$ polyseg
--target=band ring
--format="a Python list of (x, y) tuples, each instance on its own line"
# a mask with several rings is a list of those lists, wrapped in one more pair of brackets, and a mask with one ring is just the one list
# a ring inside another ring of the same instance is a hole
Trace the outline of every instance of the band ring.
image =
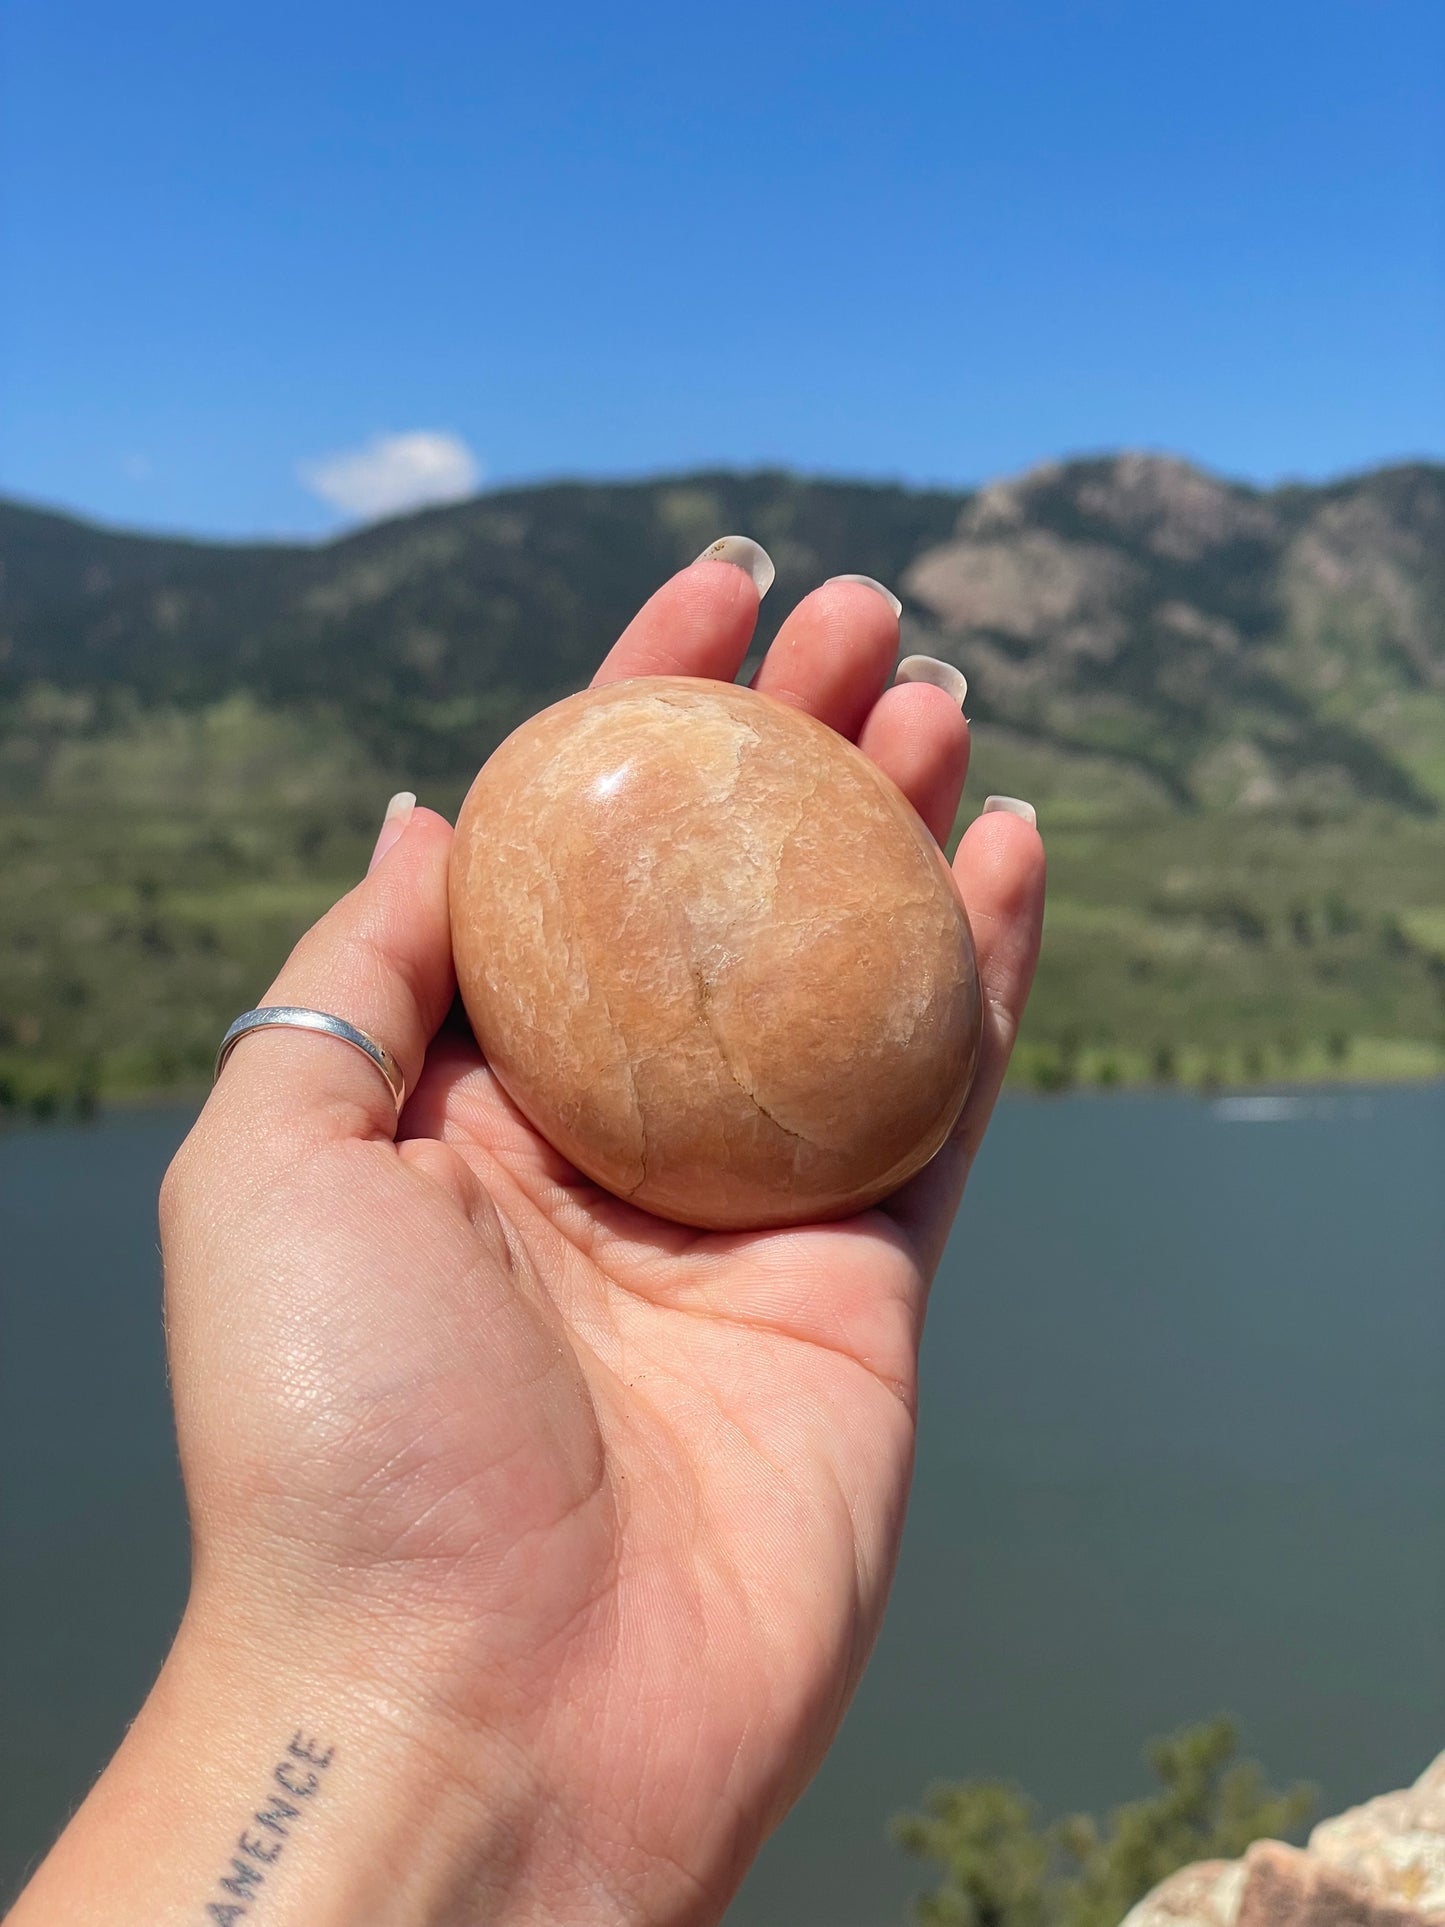
[(263, 1028), (278, 1027), (311, 1031), (337, 1038), (361, 1052), (379, 1071), (387, 1083), (399, 1118), (406, 1095), (405, 1078), (395, 1058), (365, 1032), (343, 1019), (328, 1013), (303, 1007), (275, 1006), (255, 1008), (242, 1014), (227, 1029), (219, 1046), (212, 1081), (218, 1080), (233, 1049), (244, 1036)]

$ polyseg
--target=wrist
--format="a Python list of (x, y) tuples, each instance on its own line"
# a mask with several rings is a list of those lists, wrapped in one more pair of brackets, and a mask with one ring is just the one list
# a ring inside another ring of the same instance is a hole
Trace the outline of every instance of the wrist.
[(578, 1893), (548, 1895), (542, 1870), (545, 1805), (525, 1764), (494, 1739), (432, 1724), (406, 1697), (337, 1663), (336, 1653), (261, 1645), (189, 1610), (166, 1664), (123, 1746), (18, 1904), (13, 1927), (135, 1926), (278, 1927), (452, 1927), (482, 1919), (503, 1924), (587, 1918)]

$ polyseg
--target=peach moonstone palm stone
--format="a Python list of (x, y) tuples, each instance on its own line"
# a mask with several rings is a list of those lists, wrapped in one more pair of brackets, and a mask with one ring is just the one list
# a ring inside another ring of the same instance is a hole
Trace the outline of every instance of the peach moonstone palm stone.
[(961, 1109), (977, 1062), (982, 1004), (965, 908), (938, 845), (896, 787), (855, 747), (812, 717), (746, 688), (688, 678), (646, 678), (610, 684), (566, 699), (525, 723), (489, 758), (458, 818), (450, 877), (453, 941), (461, 994), (483, 1053), (511, 1098), (559, 1152), (615, 1195), (685, 1225), (722, 1229), (778, 1226), (852, 1214), (889, 1194), (940, 1149)]

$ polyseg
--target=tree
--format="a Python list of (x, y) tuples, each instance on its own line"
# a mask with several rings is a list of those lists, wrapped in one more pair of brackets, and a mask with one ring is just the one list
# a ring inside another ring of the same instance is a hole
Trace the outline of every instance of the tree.
[(937, 1864), (944, 1872), (939, 1889), (916, 1900), (915, 1911), (921, 1927), (1046, 1927), (1045, 1899), (1051, 1854), (1048, 1836), (1036, 1828), (1032, 1804), (1016, 1790), (995, 1782), (969, 1782), (934, 1788), (927, 1797), (925, 1814), (900, 1817), (894, 1824), (894, 1836), (905, 1852)]
[(1199, 1859), (1236, 1858), (1256, 1838), (1284, 1836), (1302, 1824), (1314, 1807), (1314, 1791), (1300, 1784), (1282, 1794), (1268, 1789), (1256, 1764), (1236, 1760), (1239, 1741), (1234, 1723), (1224, 1718), (1186, 1728), (1148, 1748), (1145, 1754), (1160, 1784), (1158, 1792), (1114, 1810), (1104, 1828), (1091, 1816), (1074, 1814), (1049, 1827), (1039, 1827), (1031, 1801), (1014, 1789), (991, 1781), (938, 1786), (927, 1795), (924, 1812), (895, 1820), (892, 1834), (906, 1852), (941, 1870), (939, 1887), (914, 1902), (919, 1927), (1116, 1927), (1131, 1907), (1170, 1873)]

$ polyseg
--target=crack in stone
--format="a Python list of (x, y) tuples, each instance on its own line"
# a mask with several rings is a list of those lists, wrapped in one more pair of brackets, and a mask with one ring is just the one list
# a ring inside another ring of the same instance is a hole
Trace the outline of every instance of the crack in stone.
[[(580, 973), (583, 1003), (591, 1003), (594, 999), (600, 1008), (617, 1050), (617, 1062), (626, 1078), (640, 1141), (638, 1152), (640, 1175), (622, 1196), (630, 1199), (647, 1182), (649, 1149), (646, 1119), (638, 1089), (635, 1069), (627, 1038), (615, 1019), (605, 989), (595, 983), (588, 965), (585, 946), (576, 943), (563, 915), (561, 927), (569, 968), (575, 978)], [(544, 854), (541, 866), (543, 877), (550, 885), (555, 908), (559, 908), (565, 893), (553, 859)], [(539, 905), (540, 921), (545, 928), (547, 899), (544, 895)]]
[[(598, 990), (595, 994), (601, 1006), (605, 1020), (619, 1048), (619, 1065), (625, 1075), (640, 1141), (637, 1153), (640, 1165), (640, 1176), (624, 1195), (630, 1199), (646, 1183), (648, 1160), (648, 1135), (646, 1119), (638, 1088), (636, 1070), (624, 1035), (613, 1016), (605, 991)], [(586, 984), (589, 998), (594, 994), (590, 973)]]
[(714, 1020), (711, 1003), (712, 985), (700, 965), (693, 961), (688, 965), (697, 993), (699, 1010), (724, 1067), (741, 1092), (763, 1118), (796, 1143), (818, 1151), (827, 1148), (788, 1126), (770, 1110), (760, 1098), (754, 1086), (740, 1073)]

